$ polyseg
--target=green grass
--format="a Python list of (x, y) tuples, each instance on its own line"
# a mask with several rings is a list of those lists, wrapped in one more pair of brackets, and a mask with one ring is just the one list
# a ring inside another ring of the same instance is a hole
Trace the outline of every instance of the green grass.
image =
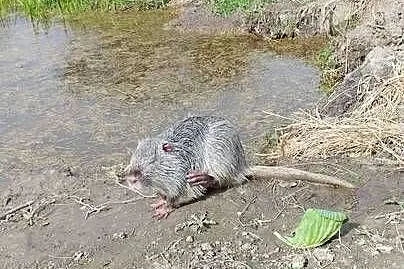
[(320, 51), (315, 60), (315, 65), (320, 69), (322, 73), (321, 78), (321, 88), (325, 93), (330, 94), (334, 89), (337, 84), (342, 81), (343, 75), (334, 58), (333, 54), (333, 50), (331, 46), (327, 45)]
[(12, 10), (15, 3), (15, 0), (0, 0), (0, 17), (2, 17), (6, 16), (8, 12)]
[(0, 0), (0, 16), (3, 17), (10, 13), (17, 12), (21, 13), (35, 20), (46, 20), (52, 17), (59, 16), (75, 15), (76, 14), (92, 11), (115, 11), (129, 8), (150, 9), (165, 6), (169, 0)]
[(255, 9), (262, 6), (277, 1), (275, 0), (210, 0), (212, 1), (212, 5), (215, 11), (219, 14), (223, 16), (228, 16), (232, 14), (237, 11), (247, 11)]

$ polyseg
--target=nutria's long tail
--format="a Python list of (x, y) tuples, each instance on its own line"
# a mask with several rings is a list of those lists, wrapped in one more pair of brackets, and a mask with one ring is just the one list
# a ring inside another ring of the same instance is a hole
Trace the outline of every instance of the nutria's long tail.
[(352, 188), (352, 189), (357, 187), (346, 181), (330, 176), (322, 174), (314, 173), (309, 172), (293, 168), (274, 166), (252, 166), (247, 173), (247, 177), (262, 179), (276, 178), (284, 180), (300, 180), (315, 183), (330, 185), (339, 187)]

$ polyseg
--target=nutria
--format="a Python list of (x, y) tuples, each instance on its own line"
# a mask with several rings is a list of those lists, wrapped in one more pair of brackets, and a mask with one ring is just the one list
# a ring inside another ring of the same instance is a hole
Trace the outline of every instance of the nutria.
[(160, 218), (166, 218), (171, 211), (177, 206), (180, 199), (184, 197), (197, 199), (205, 195), (207, 190), (211, 188), (217, 188), (230, 187), (244, 183), (250, 178), (254, 177), (267, 178), (265, 177), (297, 178), (320, 183), (353, 187), (349, 184), (324, 175), (314, 174), (291, 168), (258, 166), (248, 167), (242, 145), (236, 127), (227, 119), (214, 116), (192, 116), (178, 122), (159, 135), (142, 139), (137, 146), (126, 169), (128, 185), (132, 188), (138, 188), (148, 187), (156, 191), (160, 197), (158, 201), (152, 205), (155, 211), (153, 216)]

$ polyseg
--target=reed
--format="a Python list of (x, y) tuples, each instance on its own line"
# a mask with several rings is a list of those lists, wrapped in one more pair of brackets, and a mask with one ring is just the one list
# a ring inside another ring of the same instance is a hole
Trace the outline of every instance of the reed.
[(158, 8), (166, 5), (169, 0), (0, 0), (0, 16), (4, 17), (11, 13), (17, 12), (36, 20), (46, 20), (52, 17), (73, 15), (85, 12), (97, 11), (106, 12), (124, 10), (129, 8), (146, 9)]

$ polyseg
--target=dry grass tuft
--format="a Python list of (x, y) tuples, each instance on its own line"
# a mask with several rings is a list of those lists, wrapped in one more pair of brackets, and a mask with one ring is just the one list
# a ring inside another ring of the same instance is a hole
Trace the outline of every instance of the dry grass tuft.
[(339, 118), (329, 117), (324, 119), (317, 114), (314, 115), (302, 112), (297, 113), (292, 119), (293, 123), (279, 130), (282, 134), (279, 139), (279, 142), (275, 155), (301, 159), (324, 158), (337, 156), (362, 157), (377, 156), (387, 161), (392, 160), (395, 164), (404, 165), (404, 141), (403, 122), (400, 122), (400, 110), (403, 111), (404, 81), (402, 66), (398, 66), (394, 76), (386, 81), (373, 77), (364, 78), (358, 86), (358, 97), (356, 105), (349, 115)]

